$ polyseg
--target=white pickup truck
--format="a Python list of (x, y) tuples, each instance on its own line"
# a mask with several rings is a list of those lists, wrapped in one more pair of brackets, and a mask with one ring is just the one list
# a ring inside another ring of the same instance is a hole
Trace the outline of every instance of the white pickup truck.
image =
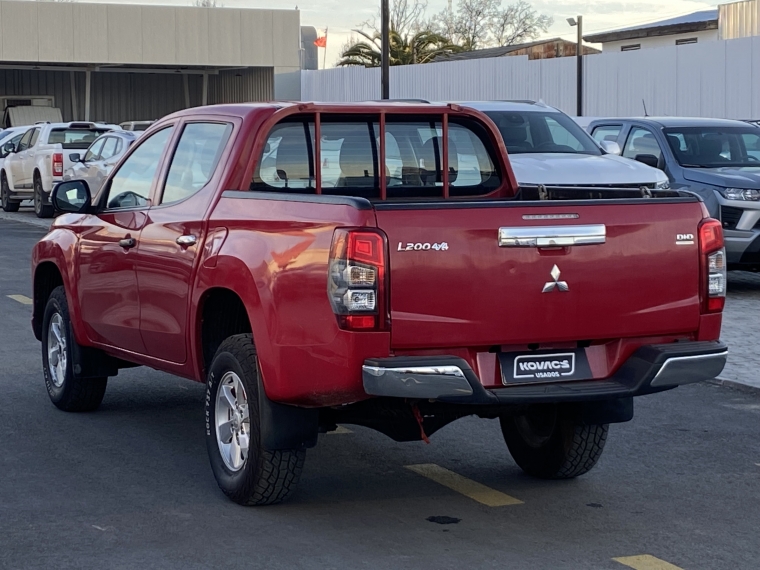
[(599, 144), (569, 116), (557, 109), (544, 104), (530, 101), (490, 101), (461, 103), (462, 105), (482, 111), (495, 122), (504, 140), (517, 181), (521, 187), (547, 187), (571, 191), (575, 189), (612, 188), (628, 189), (635, 188), (650, 190), (669, 188), (669, 180), (662, 171), (620, 156), (619, 145), (606, 141)]
[(0, 195), (3, 211), (17, 211), (22, 200), (33, 200), (36, 215), (41, 218), (53, 217), (53, 210), (49, 197), (55, 183), (62, 181), (65, 170), (72, 166), (69, 156), (69, 151), (74, 149), (85, 150), (99, 135), (112, 130), (120, 130), (119, 126), (86, 122), (71, 122), (67, 123), (45, 123), (32, 125), (17, 144), (6, 143), (2, 150), (8, 153), (0, 170)]

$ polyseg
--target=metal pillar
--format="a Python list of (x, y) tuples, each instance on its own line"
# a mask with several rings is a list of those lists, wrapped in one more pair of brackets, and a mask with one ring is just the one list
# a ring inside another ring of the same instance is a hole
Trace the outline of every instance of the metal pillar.
[(76, 90), (76, 76), (74, 71), (70, 71), (70, 87), (71, 93), (72, 121), (78, 121), (78, 106)]
[(90, 121), (91, 97), (91, 72), (92, 71), (88, 70), (84, 73), (86, 74), (85, 99), (85, 112), (84, 121)]
[(185, 73), (183, 76), (184, 93), (185, 99), (185, 108), (190, 108), (190, 101), (189, 80), (189, 76)]
[(583, 47), (582, 42), (583, 38), (582, 25), (582, 16), (577, 16), (577, 33), (578, 31), (576, 52), (577, 61), (577, 116), (579, 117), (583, 116)]
[(204, 71), (203, 75), (202, 98), (202, 105), (208, 105), (208, 87), (209, 77), (208, 72)]
[(390, 23), (389, 0), (382, 0), (382, 7), (381, 14), (382, 20), (381, 24), (382, 46), (382, 99), (386, 100), (390, 98), (389, 79), (390, 55), (390, 50), (389, 29)]

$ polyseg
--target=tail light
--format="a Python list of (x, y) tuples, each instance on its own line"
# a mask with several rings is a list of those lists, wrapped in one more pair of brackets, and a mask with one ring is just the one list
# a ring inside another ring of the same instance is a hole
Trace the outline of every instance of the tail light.
[(725, 304), (726, 284), (726, 258), (723, 233), (720, 221), (713, 219), (705, 219), (699, 227), (699, 244), (703, 270), (703, 301), (704, 311), (708, 313), (722, 312)]
[(53, 176), (57, 176), (58, 177), (63, 176), (64, 166), (63, 153), (54, 153), (52, 159), (52, 172)]
[(387, 306), (387, 239), (380, 231), (361, 229), (336, 229), (334, 233), (329, 260), (328, 295), (332, 308), (338, 319), (339, 327), (348, 330), (387, 330), (389, 322)]

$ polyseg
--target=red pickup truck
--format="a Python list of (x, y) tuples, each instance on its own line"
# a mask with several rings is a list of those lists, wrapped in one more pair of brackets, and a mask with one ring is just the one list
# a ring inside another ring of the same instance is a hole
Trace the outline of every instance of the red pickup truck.
[(305, 450), (316, 444), (318, 434), (345, 423), (371, 427), (399, 441), (424, 440), (443, 426), (466, 415), (499, 420), (509, 452), (524, 471), (541, 478), (572, 478), (592, 469), (602, 452), (610, 424), (632, 419), (634, 397), (717, 376), (725, 364), (727, 349), (719, 340), (725, 289), (725, 256), (720, 222), (710, 219), (697, 196), (645, 188), (518, 188), (497, 128), (484, 114), (455, 106), (400, 103), (342, 104), (258, 104), (206, 107), (179, 112), (154, 124), (121, 161), (95, 197), (83, 181), (60, 182), (52, 195), (59, 217), (33, 251), (33, 329), (42, 346), (44, 377), (53, 404), (66, 411), (92, 411), (102, 402), (108, 378), (124, 367), (143, 365), (206, 383), (205, 419), (208, 453), (218, 485), (233, 500), (246, 505), (280, 502), (293, 492), (304, 463)]

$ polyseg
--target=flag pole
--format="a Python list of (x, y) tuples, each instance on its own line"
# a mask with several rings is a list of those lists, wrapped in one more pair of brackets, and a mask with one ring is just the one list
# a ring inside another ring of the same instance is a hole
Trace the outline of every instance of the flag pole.
[(328, 28), (326, 26), (325, 31), (325, 44), (323, 58), (323, 70), (326, 69), (326, 53), (328, 32)]

